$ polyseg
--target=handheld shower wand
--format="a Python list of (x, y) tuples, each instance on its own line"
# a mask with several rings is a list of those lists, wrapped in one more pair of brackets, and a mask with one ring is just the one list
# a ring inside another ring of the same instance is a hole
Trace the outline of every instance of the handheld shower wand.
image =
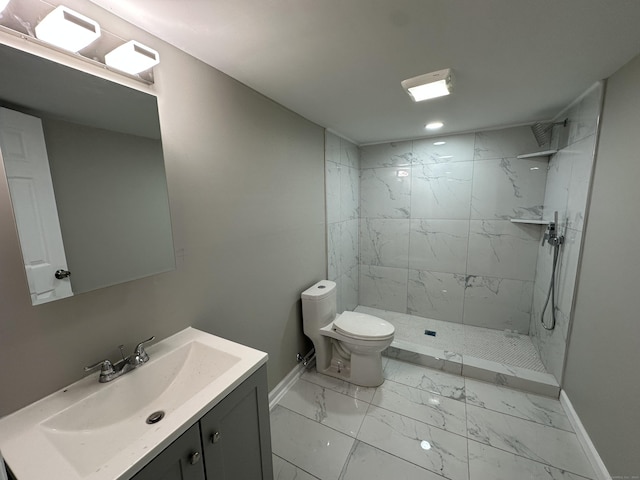
[[(554, 217), (554, 221), (549, 224), (543, 238), (542, 245), (544, 246), (547, 241), (553, 248), (553, 262), (552, 273), (549, 288), (544, 306), (540, 318), (543, 327), (547, 330), (553, 330), (556, 325), (556, 313), (555, 290), (555, 280), (560, 247), (564, 241), (564, 236), (558, 234), (558, 212), (555, 210)], [(551, 298), (551, 312), (552, 322), (551, 327), (547, 325), (544, 319), (545, 312), (549, 304)]]

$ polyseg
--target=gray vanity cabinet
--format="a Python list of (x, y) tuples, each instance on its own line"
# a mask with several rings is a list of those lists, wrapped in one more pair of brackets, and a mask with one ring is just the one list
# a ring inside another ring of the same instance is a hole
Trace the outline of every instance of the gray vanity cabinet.
[(197, 422), (133, 477), (132, 480), (206, 480), (204, 466), (202, 459), (201, 438), (199, 425)]
[(202, 418), (133, 477), (132, 480), (273, 480), (273, 476), (266, 369), (264, 365), (230, 393)]
[(206, 475), (207, 480), (238, 480), (242, 479), (261, 480), (273, 480), (273, 475), (266, 368), (264, 365), (255, 373), (227, 396), (213, 409), (200, 420)]

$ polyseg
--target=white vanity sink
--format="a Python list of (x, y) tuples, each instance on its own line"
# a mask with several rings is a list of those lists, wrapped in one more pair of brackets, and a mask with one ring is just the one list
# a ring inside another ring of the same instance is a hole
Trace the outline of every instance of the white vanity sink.
[[(98, 383), (98, 374), (91, 375), (19, 411), (0, 420), (0, 450), (19, 480), (68, 479), (114, 480), (128, 477), (167, 446), (204, 414), (266, 362), (267, 354), (191, 328), (188, 328), (146, 349), (151, 359), (146, 364), (108, 383)], [(157, 410), (165, 413), (163, 419), (154, 424), (147, 424), (146, 419)]]

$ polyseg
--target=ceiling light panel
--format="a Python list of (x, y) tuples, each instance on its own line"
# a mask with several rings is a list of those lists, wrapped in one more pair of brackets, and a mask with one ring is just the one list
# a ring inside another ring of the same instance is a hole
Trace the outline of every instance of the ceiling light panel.
[(452, 75), (450, 69), (445, 69), (430, 73), (408, 79), (401, 82), (402, 86), (414, 101), (418, 102), (451, 94), (452, 86)]

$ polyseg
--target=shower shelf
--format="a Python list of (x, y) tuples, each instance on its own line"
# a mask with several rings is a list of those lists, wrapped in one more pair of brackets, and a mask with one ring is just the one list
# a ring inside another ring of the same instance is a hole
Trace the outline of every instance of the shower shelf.
[(547, 220), (526, 219), (525, 219), (513, 218), (509, 220), (513, 223), (533, 224), (538, 225), (548, 225), (550, 222)]
[(550, 149), (552, 150), (548, 150), (539, 152), (518, 155), (516, 158), (521, 159), (533, 158), (538, 157), (545, 157), (545, 156), (549, 157), (554, 154), (559, 150), (556, 149)]

